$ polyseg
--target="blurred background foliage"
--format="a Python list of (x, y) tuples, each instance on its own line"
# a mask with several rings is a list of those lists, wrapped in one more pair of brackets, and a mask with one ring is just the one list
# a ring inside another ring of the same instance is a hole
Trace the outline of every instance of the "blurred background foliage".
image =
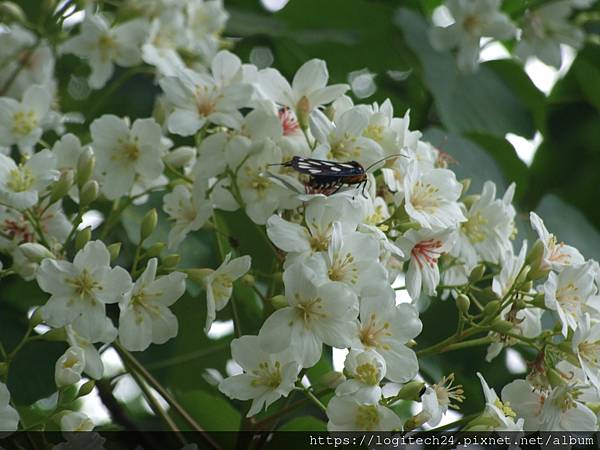
[[(331, 83), (350, 82), (356, 102), (380, 102), (390, 98), (398, 117), (410, 108), (411, 128), (422, 130), (426, 138), (457, 161), (451, 167), (459, 177), (472, 179), (471, 193), (477, 193), (485, 180), (495, 181), (501, 193), (514, 180), (517, 184), (516, 205), (519, 211), (520, 238), (534, 238), (528, 231), (528, 211), (536, 210), (560, 239), (578, 247), (586, 257), (600, 258), (600, 47), (591, 43), (578, 53), (572, 66), (547, 95), (538, 89), (519, 63), (509, 60), (485, 61), (476, 73), (467, 76), (458, 72), (452, 54), (433, 51), (425, 35), (430, 15), (440, 0), (292, 0), (276, 12), (253, 0), (225, 0), (225, 7), (231, 15), (225, 35), (232, 38), (234, 53), (262, 68), (272, 64), (290, 79), (299, 66), (312, 57), (326, 60)], [(225, 375), (233, 331), (206, 338), (203, 329), (205, 311), (204, 293), (190, 285), (189, 293), (175, 304), (174, 310), (181, 324), (178, 338), (137, 355), (147, 368), (207, 430), (239, 429), (248, 405), (226, 399), (215, 387), (215, 370)], [(108, 112), (133, 118), (150, 116), (158, 90), (151, 72), (141, 69), (133, 76), (120, 68), (105, 89), (84, 95), (74, 95), (74, 86), (88, 73), (86, 63), (69, 56), (58, 59), (57, 70), (62, 111), (80, 111), (89, 119)], [(233, 239), (227, 239), (208, 230), (194, 233), (181, 247), (182, 267), (217, 267), (221, 253), (233, 245), (239, 254), (251, 253), (262, 272), (271, 273), (272, 251), (261, 232), (241, 213), (222, 213), (217, 217)], [(496, 390), (519, 375), (507, 370), (505, 352), (490, 363), (484, 362), (485, 348), (479, 347), (422, 359), (423, 375), (429, 382), (453, 371), (465, 388), (464, 415), (481, 409), (482, 393), (475, 373), (480, 370)], [(23, 407), (54, 392), (53, 368), (46, 365), (65, 349), (65, 344), (34, 341), (20, 355), (10, 373), (9, 386), (17, 404)], [(27, 326), (25, 311), (45, 302), (46, 295), (15, 277), (3, 281), (0, 293), (0, 338), (10, 350), (19, 340)], [(424, 348), (454, 333), (456, 312), (452, 303), (434, 299), (421, 317), (425, 325), (416, 348)], [(239, 284), (235, 289), (243, 333), (256, 333), (266, 313), (252, 290)], [(306, 401), (278, 423), (286, 430), (325, 428), (325, 416)], [(127, 211), (121, 226), (115, 228), (108, 241), (116, 242), (135, 235), (145, 211), (152, 206), (160, 208), (160, 196)], [(531, 141), (538, 132), (542, 140), (531, 163), (526, 164), (506, 137), (507, 132)], [(143, 429), (157, 427), (157, 422), (137, 403), (132, 401), (121, 404)], [(306, 375), (315, 383), (332, 367), (330, 353)], [(24, 0), (19, 2), (31, 19), (44, 14), (43, 1)], [(148, 244), (166, 238), (167, 224), (163, 215), (160, 230)], [(522, 1), (506, 0), (503, 6), (508, 13), (514, 12)], [(88, 140), (86, 126), (73, 126), (71, 130)], [(586, 32), (600, 35), (600, 24), (589, 23)], [(230, 306), (218, 316), (223, 322), (231, 318)], [(400, 405), (399, 412), (408, 418), (408, 405)], [(302, 401), (301, 395), (292, 394), (291, 403)], [(125, 248), (124, 261), (131, 256)], [(26, 411), (31, 415), (39, 405)], [(114, 304), (110, 312), (118, 314)], [(268, 280), (258, 277), (259, 284)]]

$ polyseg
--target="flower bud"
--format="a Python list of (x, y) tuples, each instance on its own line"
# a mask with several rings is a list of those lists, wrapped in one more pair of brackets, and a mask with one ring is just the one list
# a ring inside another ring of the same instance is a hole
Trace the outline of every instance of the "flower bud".
[(78, 160), (77, 166), (77, 170), (76, 181), (79, 188), (83, 187), (85, 183), (89, 181), (93, 173), (95, 165), (95, 155), (90, 147), (84, 149), (80, 156)]
[(588, 402), (584, 404), (590, 409), (597, 415), (599, 415), (600, 413), (600, 402)]
[(531, 302), (532, 305), (536, 307), (543, 308), (545, 307), (545, 294), (543, 293), (537, 293)]
[(499, 299), (498, 298), (497, 294), (493, 291), (491, 287), (488, 286), (482, 290), (475, 290), (471, 291), (471, 294), (480, 301), (486, 303), (495, 300)]
[(67, 195), (74, 181), (74, 173), (70, 170), (66, 170), (68, 171), (63, 172), (60, 177), (53, 186), (50, 192), (50, 203), (54, 203), (58, 201)]
[(95, 386), (95, 380), (89, 380), (80, 387), (78, 392), (77, 397), (82, 397), (87, 395), (92, 392)]
[(330, 389), (334, 389), (340, 384), (346, 380), (346, 377), (342, 373), (335, 371), (330, 371), (321, 376), (318, 383)]
[(277, 295), (272, 297), (271, 296), (270, 302), (271, 300), (271, 303), (275, 309), (280, 309), (289, 306), (289, 304), (285, 296), (281, 295)]
[(174, 168), (179, 168), (187, 164), (192, 161), (196, 154), (196, 151), (193, 147), (186, 146), (180, 147), (168, 153), (163, 157), (163, 161)]
[(498, 426), (497, 419), (489, 416), (484, 413), (471, 421), (461, 430), (464, 431), (474, 431), (492, 429)]
[(527, 280), (528, 275), (531, 269), (530, 265), (525, 265), (522, 269), (519, 275), (515, 281), (515, 286), (519, 286), (526, 282)]
[(546, 370), (546, 375), (551, 386), (554, 387), (560, 386), (566, 384), (565, 380), (562, 376), (557, 370), (553, 368), (550, 368)]
[(160, 255), (166, 246), (166, 244), (162, 242), (157, 242), (149, 247), (146, 251), (146, 257), (151, 258), (160, 256)]
[(254, 286), (256, 283), (254, 276), (251, 276), (253, 275), (246, 273), (248, 274), (243, 275), (240, 281), (241, 281), (243, 285), (250, 287)]
[(158, 217), (156, 209), (152, 207), (145, 215), (142, 221), (140, 229), (140, 243), (146, 239), (152, 234), (155, 229), (157, 225)]
[(539, 267), (531, 270), (528, 274), (528, 278), (533, 281), (539, 280), (545, 278), (550, 273), (551, 269), (550, 267)]
[(456, 305), (459, 311), (463, 314), (467, 314), (470, 307), (470, 302), (469, 298), (465, 295), (464, 294), (460, 294), (456, 299)]
[[(90, 418), (86, 414), (79, 412), (70, 411), (66, 411), (66, 413), (61, 415), (60, 422), (60, 427), (62, 432), (88, 432), (93, 430), (94, 424)], [(97, 448), (95, 445), (92, 447)]]
[(89, 180), (80, 188), (79, 195), (79, 205), (82, 207), (88, 205), (97, 199), (99, 191), (99, 186), (96, 180)]
[(11, 22), (14, 20), (22, 23), (26, 23), (26, 16), (24, 12), (21, 7), (17, 4), (11, 1), (2, 1), (0, 4), (0, 18), (2, 22)]
[(306, 130), (309, 124), (310, 108), (310, 101), (306, 96), (302, 96), (297, 104), (296, 113), (297, 118), (301, 129)]
[(486, 304), (483, 310), (483, 315), (487, 317), (494, 316), (497, 312), (500, 306), (500, 301), (496, 300), (493, 300)]
[(509, 332), (514, 327), (513, 323), (510, 322), (499, 318), (496, 318), (491, 324), (491, 328), (495, 331), (499, 332), (500, 333)]
[(41, 339), (45, 340), (46, 341), (59, 342), (63, 342), (67, 340), (67, 335), (65, 330), (64, 327), (62, 328), (54, 328), (45, 333), (41, 335)]
[(70, 385), (64, 386), (59, 390), (59, 396), (58, 403), (64, 405), (72, 403), (77, 397), (78, 390), (74, 383)]
[(539, 239), (535, 241), (535, 242), (528, 253), (525, 260), (525, 264), (529, 264), (532, 268), (536, 268), (541, 266), (542, 260), (544, 253), (545, 247), (543, 242)]
[(88, 226), (78, 231), (76, 235), (75, 242), (75, 247), (76, 251), (80, 250), (84, 247), (86, 243), (90, 241), (92, 232), (92, 230), (91, 226)]
[(181, 256), (177, 254), (173, 254), (166, 256), (162, 261), (162, 266), (165, 268), (171, 268), (176, 266), (180, 262), (181, 258)]
[(38, 243), (24, 243), (18, 246), (25, 257), (31, 262), (37, 263), (41, 261), (46, 258), (54, 258), (54, 255), (44, 246)]
[(468, 281), (471, 283), (475, 283), (481, 280), (481, 279), (484, 275), (486, 270), (486, 268), (484, 264), (479, 264), (474, 267), (471, 272), (469, 276)]
[[(190, 280), (196, 283), (201, 286), (205, 286), (206, 282), (206, 277), (215, 271), (209, 268), (202, 268), (200, 269), (187, 269), (183, 270), (188, 276)], [(164, 265), (164, 259), (163, 262)]]
[(521, 286), (520, 290), (527, 293), (531, 291), (533, 287), (533, 282), (530, 280), (526, 282)]
[(117, 259), (120, 253), (121, 247), (121, 242), (115, 242), (117, 243), (110, 244), (107, 248), (109, 252), (110, 256), (110, 261), (113, 262)]
[(55, 365), (55, 380), (56, 384), (59, 388), (77, 383), (80, 379), (85, 366), (85, 359), (83, 350), (79, 347), (71, 346), (57, 361)]
[(421, 411), (421, 412), (410, 418), (404, 423), (403, 429), (405, 432), (410, 431), (421, 426), (431, 418), (425, 411)]
[(419, 401), (424, 392), (426, 388), (425, 383), (420, 381), (414, 380), (405, 384), (400, 390), (396, 396), (399, 399), (415, 401)]

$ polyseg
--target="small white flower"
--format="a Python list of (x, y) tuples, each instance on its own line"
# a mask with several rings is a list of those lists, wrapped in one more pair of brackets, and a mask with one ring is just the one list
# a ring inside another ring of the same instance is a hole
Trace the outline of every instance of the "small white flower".
[(594, 283), (594, 277), (591, 268), (591, 263), (587, 263), (574, 266), (565, 267), (560, 273), (551, 272), (548, 277), (542, 288), (545, 296), (545, 306), (551, 310), (555, 311), (562, 325), (562, 334), (566, 337), (569, 328), (576, 331), (579, 322), (586, 310), (585, 304), (589, 297), (596, 293), (596, 289)]
[[(70, 325), (66, 326), (67, 337), (68, 341), (72, 347), (77, 347), (83, 350), (85, 365), (83, 371), (90, 377), (97, 380), (102, 378), (104, 370), (103, 363), (99, 352), (93, 344), (100, 343), (108, 344), (113, 342), (117, 336), (117, 330), (114, 326), (110, 318), (105, 317), (105, 324), (103, 329), (93, 330), (86, 329), (82, 330), (77, 330), (76, 326)], [(96, 332), (98, 334), (89, 334), (90, 331)]]
[(430, 38), (433, 46), (439, 50), (458, 48), (457, 63), (459, 68), (464, 71), (473, 71), (477, 66), (479, 58), (480, 42), (481, 37), (491, 37), (497, 39), (507, 39), (513, 37), (517, 28), (510, 22), (510, 18), (500, 10), (502, 0), (446, 0), (445, 5), (453, 16), (454, 23), (446, 28), (436, 27), (431, 30)]
[(178, 322), (176, 317), (168, 308), (179, 299), (185, 291), (185, 274), (178, 272), (173, 272), (164, 276), (156, 277), (158, 263), (156, 258), (151, 258), (148, 262), (146, 269), (136, 281), (134, 285), (123, 297), (119, 304), (120, 309), (119, 326), (119, 338), (122, 345), (127, 349), (133, 351), (143, 351), (151, 344), (163, 344), (178, 334)]
[(50, 104), (52, 99), (46, 87), (38, 85), (32, 85), (25, 91), (21, 103), (11, 98), (5, 97), (0, 97), (0, 147), (4, 146), (8, 147), (15, 144), (19, 146), (22, 152), (29, 153), (41, 137), (50, 109)]
[(99, 15), (86, 14), (81, 26), (80, 34), (67, 40), (60, 48), (61, 53), (71, 53), (83, 58), (87, 58), (91, 69), (91, 73), (88, 79), (89, 86), (96, 90), (102, 88), (113, 74), (115, 63), (124, 67), (135, 66), (141, 62), (140, 48), (148, 33), (148, 24), (145, 20), (137, 19), (128, 21), (111, 28), (105, 19)]
[[(501, 313), (500, 318), (508, 321), (513, 324), (513, 328), (509, 330), (513, 334), (519, 335), (528, 338), (534, 338), (540, 335), (542, 331), (542, 324), (541, 320), (544, 310), (540, 308), (528, 308), (515, 310), (509, 305)], [(486, 361), (490, 362), (499, 354), (506, 345), (510, 345), (519, 341), (514, 338), (498, 333), (493, 332), (489, 334), (498, 341), (492, 343), (488, 348), (486, 356)]]
[(399, 417), (390, 409), (378, 403), (367, 403), (360, 401), (357, 397), (350, 395), (332, 397), (327, 406), (327, 415), (329, 419), (328, 426), (328, 431), (393, 431), (402, 429), (402, 424)]
[(591, 383), (600, 391), (600, 323), (592, 323), (589, 315), (585, 314), (579, 322), (578, 326), (574, 334), (572, 342), (573, 350), (577, 356), (581, 367)]
[(81, 378), (81, 376), (85, 367), (85, 358), (84, 351), (80, 348), (76, 346), (70, 346), (65, 352), (57, 361), (55, 365), (55, 382), (57, 387), (59, 388), (77, 383)]
[(241, 83), (242, 76), (241, 63), (238, 57), (227, 51), (221, 51), (214, 58), (211, 65), (212, 75), (195, 72), (189, 69), (184, 69), (175, 76), (169, 76), (162, 79), (160, 85), (174, 109), (167, 119), (169, 131), (184, 136), (193, 135), (208, 122), (234, 128), (241, 122), (242, 117), (238, 109), (247, 106), (251, 97), (253, 90), (251, 85)]
[(486, 403), (483, 415), (486, 419), (490, 420), (495, 424), (480, 425), (469, 429), (475, 431), (523, 431), (524, 418), (517, 419), (517, 413), (511, 408), (511, 404), (507, 400), (503, 403), (498, 397), (494, 390), (490, 388), (481, 374), (477, 373), (480, 379)]
[(16, 431), (18, 427), (19, 419), (19, 415), (17, 411), (10, 405), (10, 393), (7, 388), (5, 384), (0, 382), (0, 431), (9, 432)]
[(404, 181), (405, 210), (411, 218), (425, 228), (455, 228), (460, 222), (464, 222), (466, 219), (457, 201), (462, 191), (462, 185), (457, 181), (454, 173), (446, 169), (432, 169), (421, 174), (416, 163), (410, 162)]
[(500, 273), (494, 276), (492, 283), (492, 290), (499, 298), (503, 298), (512, 288), (515, 282), (522, 270), (524, 265), (527, 252), (527, 243), (525, 240), (518, 255), (513, 254), (512, 246), (506, 251), (502, 259), (503, 263)]
[(168, 238), (168, 245), (170, 250), (175, 250), (190, 232), (198, 230), (206, 223), (212, 213), (213, 209), (209, 200), (205, 198), (206, 193), (206, 189), (202, 180), (196, 180), (191, 189), (181, 184), (176, 186), (173, 191), (167, 194), (163, 198), (163, 209), (174, 222), (171, 227)]
[(436, 292), (436, 288), (440, 281), (440, 273), (438, 265), (438, 260), (442, 254), (446, 253), (453, 245), (455, 236), (450, 229), (431, 232), (433, 231), (425, 229), (419, 230), (410, 230), (397, 240), (397, 244), (409, 258), (409, 263), (408, 270), (406, 274), (406, 283), (409, 294), (413, 300), (417, 300), (420, 296), (422, 290), (428, 295), (433, 296)]
[(111, 255), (102, 241), (89, 241), (75, 256), (73, 263), (65, 261), (46, 259), (41, 263), (37, 275), (38, 284), (42, 290), (52, 295), (41, 310), (43, 319), (51, 326), (57, 328), (70, 324), (75, 323), (77, 329), (89, 335), (101, 335), (106, 326), (105, 315), (105, 304), (118, 302), (121, 297), (131, 286), (131, 279), (127, 271), (120, 267), (111, 268), (109, 264)]
[(280, 105), (290, 107), (302, 121), (304, 126), (308, 125), (307, 120), (309, 114), (319, 106), (330, 103), (347, 91), (350, 87), (345, 84), (339, 84), (327, 86), (329, 76), (325, 62), (317, 59), (312, 59), (299, 68), (294, 77), (291, 86), (288, 82), (276, 69), (268, 68), (259, 72), (260, 88), (269, 98)]
[(232, 341), (231, 346), (232, 358), (244, 369), (244, 373), (227, 378), (219, 384), (219, 390), (229, 397), (241, 400), (253, 400), (252, 405), (247, 415), (248, 417), (258, 414), (263, 408), (267, 408), (280, 397), (286, 397), (294, 388), (301, 367), (293, 357), (293, 352), (287, 351), (275, 354), (263, 352), (260, 348), (258, 337), (247, 335)]
[(550, 268), (559, 271), (564, 267), (572, 265), (581, 264), (584, 262), (584, 258), (576, 248), (567, 245), (561, 242), (559, 243), (555, 235), (548, 232), (541, 218), (532, 211), (530, 217), (531, 225), (537, 233), (544, 246), (544, 251), (542, 268)]
[(58, 171), (54, 170), (56, 162), (54, 154), (49, 149), (45, 149), (30, 157), (24, 164), (17, 165), (14, 160), (0, 153), (0, 202), (20, 210), (29, 208), (33, 206), (38, 202), (39, 196), (48, 186), (48, 185), (58, 177)]
[(108, 199), (114, 199), (128, 194), (137, 179), (152, 181), (161, 176), (164, 168), (162, 157), (166, 150), (163, 144), (160, 125), (152, 119), (136, 119), (130, 128), (128, 121), (113, 115), (104, 115), (93, 121), (90, 127), (92, 143), (96, 158), (96, 171), (100, 178), (102, 190)]
[(416, 309), (411, 305), (406, 303), (395, 305), (393, 291), (389, 294), (362, 295), (360, 305), (360, 324), (353, 347), (376, 350), (385, 360), (387, 368), (386, 377), (391, 380), (400, 383), (410, 381), (416, 376), (418, 369), (418, 362), (414, 351), (404, 345), (419, 334), (422, 329), (422, 324), (418, 317)]
[(259, 334), (260, 343), (264, 350), (275, 353), (289, 348), (290, 353), (296, 354), (303, 367), (310, 367), (317, 363), (321, 355), (323, 343), (338, 348), (346, 348), (351, 345), (356, 327), (356, 320), (358, 313), (358, 298), (344, 283), (335, 282), (317, 283), (315, 275), (302, 264), (293, 264), (284, 273), (285, 295), (289, 306), (276, 310), (264, 323)]
[(381, 389), (379, 384), (384, 377), (386, 372), (386, 363), (382, 356), (372, 349), (361, 351), (352, 348), (346, 357), (344, 365), (344, 374), (348, 379), (336, 387), (336, 395), (340, 396), (345, 395), (352, 395), (362, 402), (369, 403), (378, 403), (381, 397)]
[(422, 414), (425, 414), (427, 418), (427, 424), (433, 427), (438, 425), (450, 407), (458, 408), (456, 403), (461, 403), (465, 398), (463, 392), (462, 385), (453, 385), (454, 379), (453, 373), (448, 376), (443, 376), (441, 380), (436, 384), (427, 387), (421, 398), (423, 406)]
[(61, 431), (66, 432), (88, 432), (93, 430), (94, 425), (91, 419), (85, 414), (81, 412), (69, 411), (61, 417), (60, 423)]
[(251, 256), (245, 255), (231, 260), (231, 253), (227, 253), (222, 263), (216, 270), (211, 272), (205, 279), (207, 304), (207, 314), (205, 328), (205, 332), (208, 333), (216, 316), (216, 312), (222, 310), (227, 304), (233, 292), (233, 282), (241, 277), (249, 271), (251, 266)]

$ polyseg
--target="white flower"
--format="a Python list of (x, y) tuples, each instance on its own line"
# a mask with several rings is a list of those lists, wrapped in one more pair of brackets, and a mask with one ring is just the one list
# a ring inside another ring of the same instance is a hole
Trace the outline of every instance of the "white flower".
[(185, 293), (185, 274), (178, 272), (173, 272), (164, 276), (156, 277), (157, 265), (157, 258), (151, 258), (148, 262), (146, 269), (136, 281), (134, 285), (123, 297), (119, 304), (120, 309), (119, 326), (119, 338), (122, 345), (127, 349), (133, 351), (143, 351), (151, 344), (163, 344), (178, 334), (178, 324), (176, 316), (168, 308)]
[(586, 310), (585, 304), (589, 297), (596, 293), (596, 289), (594, 283), (594, 276), (591, 269), (591, 263), (587, 263), (574, 266), (565, 267), (560, 273), (551, 272), (548, 277), (542, 288), (545, 297), (545, 304), (548, 309), (556, 312), (562, 325), (562, 334), (566, 337), (569, 328), (576, 330), (579, 322)]
[[(85, 366), (83, 370), (90, 377), (97, 380), (102, 378), (104, 369), (103, 363), (99, 352), (94, 345), (94, 343), (102, 343), (107, 344), (113, 342), (117, 336), (117, 330), (114, 326), (110, 318), (105, 317), (105, 324), (103, 329), (93, 330), (86, 329), (77, 331), (76, 326), (70, 325), (66, 326), (67, 337), (69, 344), (73, 347), (77, 347), (83, 350)], [(98, 333), (96, 334), (89, 334), (89, 330)]]
[(393, 381), (403, 383), (411, 380), (416, 376), (418, 369), (418, 362), (414, 351), (404, 345), (419, 334), (422, 329), (422, 324), (418, 317), (416, 309), (411, 305), (406, 303), (395, 305), (393, 293), (388, 290), (385, 294), (375, 293), (377, 295), (362, 295), (360, 305), (360, 324), (357, 335), (357, 339), (353, 347), (376, 350), (385, 360), (387, 368), (386, 377)]
[(92, 143), (96, 158), (96, 171), (100, 178), (102, 190), (108, 199), (115, 199), (128, 194), (137, 179), (152, 181), (162, 175), (164, 167), (162, 157), (166, 149), (163, 144), (160, 125), (152, 119), (136, 119), (130, 129), (128, 121), (113, 115), (105, 115), (93, 121), (90, 127)]
[(244, 369), (244, 373), (227, 378), (219, 384), (219, 390), (229, 397), (241, 400), (248, 400), (253, 399), (252, 405), (247, 415), (248, 417), (258, 414), (263, 408), (267, 408), (275, 401), (281, 397), (286, 397), (294, 388), (301, 367), (293, 357), (293, 352), (287, 351), (276, 354), (263, 352), (260, 348), (258, 337), (246, 335), (232, 341), (231, 346), (232, 358)]
[[(513, 328), (510, 329), (510, 333), (522, 336), (526, 338), (534, 338), (540, 335), (542, 331), (542, 324), (541, 320), (544, 310), (540, 308), (528, 308), (516, 310), (510, 304), (501, 313), (500, 318), (508, 321), (513, 324)], [(505, 345), (512, 345), (513, 342), (518, 342), (517, 339), (498, 333), (493, 332), (489, 334), (498, 341), (492, 343), (488, 348), (486, 356), (486, 361), (490, 362), (501, 352)]]
[(362, 134), (368, 126), (369, 122), (368, 112), (365, 108), (355, 107), (340, 115), (335, 122), (331, 122), (321, 111), (315, 111), (311, 117), (311, 131), (319, 143), (314, 152), (314, 158), (329, 160), (336, 160), (344, 162), (351, 161), (357, 161), (365, 167), (383, 158), (383, 148), (376, 142)]
[(81, 378), (81, 376), (85, 367), (85, 358), (84, 351), (80, 348), (76, 346), (70, 346), (65, 352), (57, 361), (55, 365), (55, 382), (57, 387), (59, 388), (77, 383)]
[(559, 243), (555, 235), (548, 232), (541, 218), (532, 211), (530, 217), (531, 225), (537, 233), (544, 246), (544, 251), (542, 268), (550, 268), (559, 271), (564, 267), (577, 264), (583, 264), (584, 258), (576, 248), (567, 245), (561, 242)]
[(67, 40), (60, 48), (61, 53), (71, 53), (83, 58), (87, 58), (91, 68), (91, 73), (88, 79), (89, 86), (96, 90), (102, 88), (113, 74), (115, 63), (121, 66), (128, 67), (135, 66), (141, 62), (140, 48), (148, 33), (148, 23), (142, 19), (131, 20), (115, 26), (111, 28), (104, 18), (99, 15), (86, 14), (81, 26), (80, 34)]
[(524, 419), (524, 426), (526, 430), (531, 431), (541, 430), (546, 431), (595, 431), (597, 427), (597, 419), (595, 413), (577, 399), (573, 388), (566, 384), (562, 384), (554, 388), (548, 393), (537, 390), (524, 380), (515, 380), (504, 387), (502, 391), (502, 398), (511, 405), (518, 415)]
[(453, 16), (454, 23), (446, 28), (436, 27), (431, 30), (430, 37), (433, 47), (439, 50), (458, 48), (457, 63), (459, 68), (464, 71), (473, 71), (477, 66), (479, 58), (480, 44), (481, 37), (491, 37), (497, 39), (507, 39), (513, 37), (517, 28), (510, 22), (510, 18), (500, 10), (502, 0), (446, 0), (445, 5)]
[(510, 185), (502, 199), (496, 199), (496, 186), (492, 181), (486, 181), (481, 194), (472, 204), (465, 214), (467, 220), (460, 225), (458, 232), (458, 237), (455, 247), (451, 253), (463, 259), (467, 265), (474, 265), (482, 261), (499, 264), (506, 251), (512, 247), (510, 240), (515, 231), (514, 221), (516, 212), (511, 203), (514, 195), (515, 187), (514, 182)]
[(600, 323), (596, 322), (592, 323), (589, 315), (585, 314), (583, 318), (579, 322), (578, 326), (574, 334), (572, 342), (573, 350), (577, 356), (581, 367), (591, 383), (600, 391)]
[(10, 405), (10, 393), (7, 388), (5, 384), (0, 382), (0, 431), (5, 432), (9, 432), (16, 431), (18, 426), (19, 420), (19, 415), (17, 411)]
[(518, 255), (513, 254), (512, 246), (506, 251), (502, 259), (503, 263), (500, 273), (494, 276), (492, 283), (492, 290), (499, 298), (503, 298), (512, 288), (523, 268), (527, 252), (527, 243), (525, 240)]
[(131, 286), (131, 280), (127, 271), (120, 267), (110, 268), (110, 255), (105, 245), (100, 241), (89, 241), (75, 256), (73, 263), (65, 261), (46, 259), (41, 263), (37, 275), (38, 284), (42, 290), (52, 295), (41, 310), (43, 319), (51, 326), (57, 328), (74, 323), (79, 331), (90, 335), (101, 335), (106, 326), (105, 317), (105, 304), (118, 302), (121, 297)]
[(386, 367), (385, 360), (375, 351), (371, 349), (362, 351), (352, 348), (346, 357), (344, 365), (344, 374), (348, 379), (336, 387), (336, 395), (340, 396), (345, 395), (352, 395), (362, 402), (369, 403), (377, 403), (381, 397), (381, 389), (379, 384), (384, 377), (386, 372)]
[(259, 81), (261, 90), (272, 100), (280, 105), (290, 107), (300, 119), (302, 125), (306, 128), (308, 116), (313, 110), (319, 106), (330, 103), (347, 91), (350, 87), (345, 84), (339, 84), (327, 86), (329, 76), (325, 62), (317, 59), (312, 59), (301, 66), (296, 73), (291, 84), (275, 69), (270, 68), (259, 71)]
[(81, 412), (69, 411), (61, 417), (60, 421), (61, 431), (66, 432), (88, 432), (93, 430), (94, 425), (91, 419), (85, 414)]
[(542, 62), (558, 69), (562, 64), (561, 44), (565, 44), (578, 49), (583, 45), (585, 36), (584, 31), (571, 23), (569, 19), (577, 5), (571, 0), (549, 2), (529, 10), (524, 17), (521, 37), (515, 49), (515, 54), (524, 60), (532, 56), (539, 58)]
[(206, 189), (202, 180), (196, 180), (191, 189), (181, 184), (176, 186), (173, 191), (167, 194), (163, 198), (163, 209), (174, 222), (171, 226), (168, 237), (168, 245), (170, 250), (175, 250), (190, 232), (200, 229), (206, 222), (212, 213), (213, 209), (209, 200), (205, 198), (206, 193)]
[(446, 169), (432, 169), (421, 174), (416, 163), (410, 162), (404, 181), (405, 210), (411, 218), (425, 228), (455, 228), (458, 223), (466, 220), (457, 201), (462, 191), (462, 185), (457, 181), (454, 173)]
[(457, 408), (456, 404), (451, 402), (463, 403), (464, 398), (462, 385), (453, 385), (454, 379), (454, 375), (452, 372), (448, 377), (444, 376), (438, 383), (427, 387), (424, 394), (421, 397), (423, 408), (422, 413), (426, 415), (427, 419), (427, 424), (433, 427), (437, 426), (442, 419), (443, 415), (447, 412), (449, 407)]
[(266, 319), (259, 333), (260, 342), (263, 349), (270, 352), (280, 352), (286, 349), (291, 353), (296, 354), (303, 367), (310, 367), (317, 363), (321, 355), (322, 343), (339, 348), (346, 348), (351, 345), (356, 327), (356, 320), (358, 313), (358, 300), (355, 294), (344, 284), (336, 282), (328, 282), (318, 285), (314, 274), (302, 264), (293, 264), (284, 273), (285, 295), (289, 306), (277, 310)]
[(408, 270), (406, 274), (406, 283), (409, 294), (413, 300), (417, 300), (420, 296), (422, 289), (428, 295), (432, 296), (436, 294), (436, 288), (440, 281), (440, 273), (438, 265), (438, 260), (442, 254), (448, 252), (454, 243), (454, 236), (451, 229), (431, 232), (433, 231), (425, 229), (419, 230), (410, 230), (397, 240), (397, 244), (409, 258)]
[(498, 397), (494, 390), (490, 388), (481, 374), (477, 373), (480, 379), (486, 403), (483, 415), (486, 419), (490, 420), (493, 424), (485, 424), (470, 428), (471, 431), (486, 431), (490, 430), (497, 431), (523, 431), (524, 418), (517, 419), (517, 413), (511, 409), (511, 405), (508, 401), (502, 402)]
[(46, 149), (32, 155), (24, 164), (16, 165), (14, 160), (0, 153), (0, 202), (20, 210), (29, 208), (33, 206), (38, 202), (39, 196), (48, 186), (48, 185), (58, 177), (58, 171), (54, 170), (56, 162), (55, 157), (50, 150)]
[(390, 431), (402, 429), (402, 424), (399, 417), (390, 409), (378, 403), (366, 403), (351, 395), (333, 397), (329, 402), (327, 406), (327, 415), (329, 419), (327, 428), (330, 432), (337, 431)]
[(231, 253), (228, 253), (219, 267), (207, 275), (205, 279), (207, 306), (207, 314), (205, 328), (207, 334), (216, 316), (216, 312), (222, 310), (227, 304), (232, 295), (233, 287), (233, 282), (247, 273), (251, 266), (251, 256), (245, 255), (231, 260)]
[(82, 146), (79, 138), (75, 135), (71, 133), (67, 133), (54, 143), (52, 150), (56, 157), (56, 167), (61, 171), (71, 169), (75, 170), (77, 166), (80, 157), (86, 147)]
[(29, 153), (41, 137), (50, 109), (50, 104), (52, 99), (46, 87), (38, 85), (32, 85), (25, 91), (21, 103), (12, 98), (4, 97), (0, 97), (0, 147), (4, 146), (8, 147), (15, 144), (19, 146), (22, 152)]
[(221, 51), (214, 58), (211, 65), (212, 76), (208, 74), (195, 72), (189, 69), (185, 69), (179, 72), (177, 76), (164, 77), (159, 84), (175, 108), (168, 118), (168, 129), (173, 133), (185, 136), (193, 135), (208, 122), (235, 128), (243, 119), (238, 109), (248, 105), (252, 93), (252, 86), (241, 82), (241, 63), (238, 57), (227, 51)]

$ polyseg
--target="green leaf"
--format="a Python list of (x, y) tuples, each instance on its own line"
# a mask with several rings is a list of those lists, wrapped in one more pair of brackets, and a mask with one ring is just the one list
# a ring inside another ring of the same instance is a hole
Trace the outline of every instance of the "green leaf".
[(583, 51), (578, 54), (577, 59), (572, 68), (579, 83), (579, 85), (584, 94), (586, 99), (600, 111), (600, 84), (598, 80), (600, 80), (600, 49), (596, 46), (588, 46)]
[(7, 383), (8, 388), (15, 403), (21, 405), (29, 405), (42, 398), (49, 396), (57, 390), (54, 378), (54, 364), (59, 357), (63, 354), (67, 347), (66, 343), (39, 341), (35, 341), (25, 345), (16, 355), (14, 360), (11, 363)]
[(535, 132), (533, 116), (524, 104), (506, 83), (490, 68), (483, 64), (475, 73), (465, 74), (458, 71), (453, 53), (435, 51), (430, 45), (428, 35), (428, 26), (420, 15), (405, 9), (400, 9), (395, 17), (396, 23), (403, 31), (407, 43), (420, 60), (425, 84), (434, 97), (436, 108), (442, 121), (447, 129), (455, 133), (474, 132), (503, 137), (510, 132), (526, 137), (532, 137)]

